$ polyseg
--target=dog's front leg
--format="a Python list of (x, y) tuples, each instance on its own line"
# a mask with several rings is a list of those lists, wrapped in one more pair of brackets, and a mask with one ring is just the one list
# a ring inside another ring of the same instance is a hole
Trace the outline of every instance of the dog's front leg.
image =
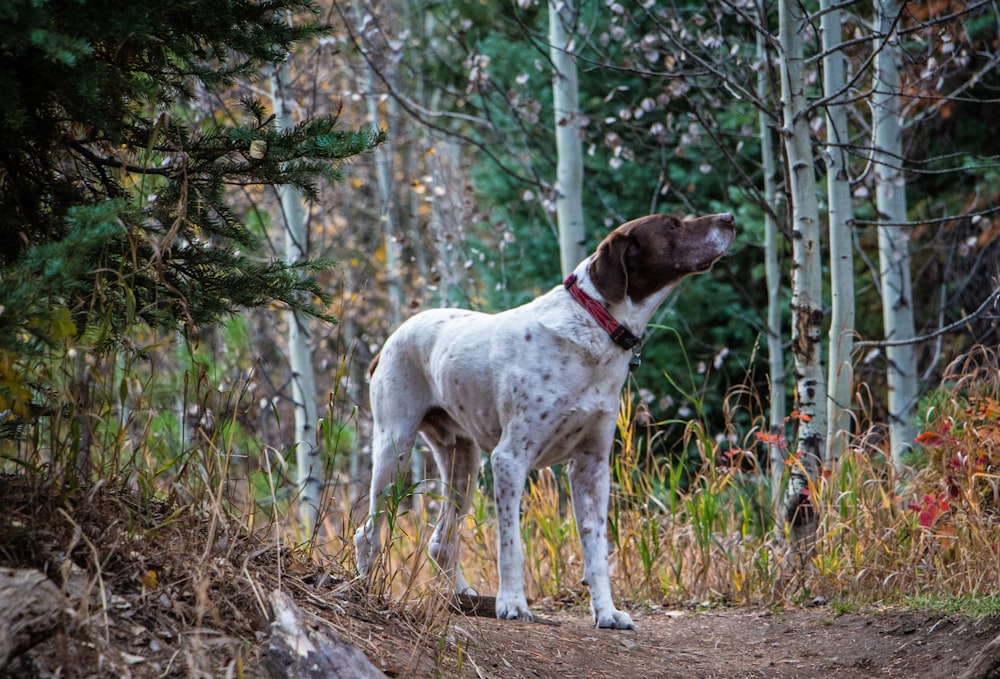
[(512, 619), (533, 620), (533, 616), (528, 607), (523, 585), (523, 554), (520, 531), (520, 505), (527, 474), (527, 464), (524, 451), (512, 450), (505, 437), (491, 455), (495, 502), (497, 515), (499, 590), (496, 600), (496, 617), (502, 619)]
[(590, 452), (579, 455), (569, 466), (572, 502), (584, 559), (585, 582), (590, 590), (592, 610), (596, 626), (600, 628), (623, 629), (633, 629), (635, 625), (628, 614), (615, 608), (611, 593), (608, 560), (607, 517), (610, 489), (609, 455), (611, 442), (609, 441), (604, 453)]

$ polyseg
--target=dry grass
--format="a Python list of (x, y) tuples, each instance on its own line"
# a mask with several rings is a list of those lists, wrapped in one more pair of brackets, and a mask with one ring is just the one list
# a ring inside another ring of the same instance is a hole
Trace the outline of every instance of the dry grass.
[[(819, 596), (846, 606), (876, 602), (988, 599), (1000, 588), (1000, 409), (1000, 384), (996, 353), (979, 348), (949, 368), (944, 389), (933, 395), (936, 404), (925, 409), (923, 445), (915, 446), (920, 471), (911, 478), (895, 479), (875, 438), (876, 426), (858, 437), (836, 468), (826, 470), (813, 489), (822, 516), (816, 547), (803, 568), (798, 567), (772, 514), (769, 474), (756, 463), (767, 451), (722, 444), (705, 432), (698, 421), (689, 423), (685, 437), (702, 462), (693, 477), (681, 479), (687, 471), (644, 454), (633, 400), (624, 399), (614, 463), (614, 490), (610, 515), (613, 586), (619, 597), (638, 605), (709, 604), (764, 605), (807, 602)], [(536, 603), (573, 604), (586, 602), (581, 559), (564, 476), (550, 469), (538, 473), (527, 488), (522, 508), (528, 594)], [(388, 571), (402, 573), (391, 592), (400, 597), (419, 596), (433, 575), (422, 556), (432, 517), (409, 513), (398, 517)], [(481, 492), (473, 516), (468, 519), (463, 561), (469, 582), (484, 592), (496, 591), (495, 537), (488, 501)], [(743, 433), (742, 441), (753, 441), (753, 430)], [(933, 500), (935, 515), (930, 521), (927, 507)]]
[[(246, 658), (258, 655), (267, 616), (266, 593), (276, 587), (288, 588), (337, 619), (342, 611), (385, 621), (415, 643), (407, 652), (458, 663), (463, 643), (448, 633), (450, 595), (428, 560), (426, 547), (442, 498), (401, 485), (390, 501), (391, 535), (373, 579), (354, 579), (351, 537), (355, 523), (348, 484), (330, 483), (321, 529), (308, 540), (285, 513), (294, 502), (282, 456), (226, 422), (195, 428), (188, 446), (174, 455), (155, 405), (155, 369), (119, 368), (94, 383), (67, 369), (64, 384), (76, 407), (128, 392), (129, 408), (108, 409), (101, 416), (65, 407), (34, 423), (29, 433), (8, 445), (0, 490), (8, 506), (0, 523), (0, 565), (37, 568), (50, 574), (77, 603), (75, 637), (81, 662), (128, 669), (113, 640), (122, 635), (165, 676), (244, 675)], [(771, 511), (770, 473), (758, 463), (767, 457), (753, 426), (713, 434), (697, 419), (685, 424), (683, 443), (699, 460), (695, 469), (647, 454), (657, 430), (629, 393), (623, 398), (613, 468), (613, 495), (609, 521), (613, 586), (617, 599), (632, 605), (792, 605), (823, 597), (845, 607), (873, 602), (996, 608), (1000, 575), (1000, 385), (997, 352), (978, 348), (950, 367), (943, 388), (927, 396), (920, 412), (924, 420), (912, 479), (894, 479), (886, 466), (875, 426), (855, 437), (849, 452), (812, 489), (822, 516), (817, 542), (803, 569), (791, 555)], [(528, 597), (542, 607), (588, 606), (582, 565), (565, 475), (545, 469), (533, 476), (522, 505)], [(481, 491), (463, 532), (463, 566), (470, 583), (484, 593), (496, 592), (496, 541), (491, 500)], [(235, 417), (254, 392), (247, 377), (222, 391), (197, 380), (185, 384), (186, 403)], [(733, 392), (731, 414), (744, 407), (742, 422), (763, 423), (762, 408)], [(82, 418), (93, 452), (82, 461), (79, 456)], [(340, 434), (329, 434), (327, 446), (342, 446)], [(152, 630), (166, 630), (172, 639), (153, 638)], [(345, 621), (341, 632), (351, 638), (353, 628)]]

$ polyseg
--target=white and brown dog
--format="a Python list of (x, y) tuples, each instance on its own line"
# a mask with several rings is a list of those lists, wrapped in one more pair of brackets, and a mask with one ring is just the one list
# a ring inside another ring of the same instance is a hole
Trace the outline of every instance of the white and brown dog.
[(523, 554), (520, 535), (520, 502), (529, 470), (566, 461), (594, 619), (599, 628), (632, 629), (631, 617), (614, 606), (610, 587), (606, 527), (610, 485), (610, 458), (621, 390), (631, 364), (637, 362), (642, 332), (657, 307), (683, 276), (708, 270), (734, 240), (734, 218), (727, 213), (684, 220), (665, 215), (649, 215), (619, 226), (602, 241), (595, 254), (580, 263), (565, 283), (523, 306), (493, 315), (454, 309), (427, 310), (407, 320), (388, 340), (372, 365), (370, 393), (374, 422), (373, 459), (369, 520), (354, 534), (359, 573), (368, 574), (381, 547), (379, 525), (384, 491), (405, 468), (418, 431), (426, 438), (450, 495), (431, 539), (430, 552), (435, 563), (454, 580), (455, 592), (473, 594), (459, 567), (458, 518), (470, 511), (480, 465), (480, 451), (491, 451), (499, 546), (499, 590), (496, 600), (497, 618), (532, 620), (523, 585)]

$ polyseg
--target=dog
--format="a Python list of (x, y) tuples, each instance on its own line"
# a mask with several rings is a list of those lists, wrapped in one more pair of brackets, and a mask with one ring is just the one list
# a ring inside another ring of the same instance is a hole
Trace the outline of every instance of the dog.
[(489, 451), (493, 474), (498, 538), (499, 589), (494, 610), (498, 618), (532, 620), (523, 586), (523, 553), (520, 535), (520, 503), (529, 470), (568, 461), (571, 498), (584, 558), (584, 584), (589, 587), (595, 625), (600, 628), (633, 629), (633, 620), (614, 606), (610, 585), (606, 528), (610, 489), (610, 458), (621, 390), (631, 367), (638, 362), (645, 325), (673, 287), (687, 275), (707, 271), (726, 251), (736, 235), (733, 215), (727, 213), (686, 219), (656, 213), (628, 222), (611, 231), (593, 254), (580, 263), (564, 283), (524, 305), (493, 315), (458, 309), (426, 310), (405, 321), (387, 340), (370, 368), (370, 399), (374, 423), (369, 517), (354, 535), (359, 574), (368, 575), (381, 548), (380, 521), (384, 491), (409, 464), (409, 455), (419, 431), (426, 439), (449, 493), (428, 546), (434, 563), (453, 580), (455, 593), (474, 595), (459, 566), (458, 518), (470, 512), (480, 465), (480, 451)]

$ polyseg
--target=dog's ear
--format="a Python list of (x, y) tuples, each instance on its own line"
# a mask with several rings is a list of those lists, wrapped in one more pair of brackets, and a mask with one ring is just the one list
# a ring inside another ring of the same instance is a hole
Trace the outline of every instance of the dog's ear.
[(628, 286), (628, 274), (625, 262), (626, 253), (630, 244), (631, 237), (627, 233), (617, 230), (607, 236), (600, 244), (588, 268), (591, 280), (604, 299), (609, 303), (616, 304), (624, 300)]

